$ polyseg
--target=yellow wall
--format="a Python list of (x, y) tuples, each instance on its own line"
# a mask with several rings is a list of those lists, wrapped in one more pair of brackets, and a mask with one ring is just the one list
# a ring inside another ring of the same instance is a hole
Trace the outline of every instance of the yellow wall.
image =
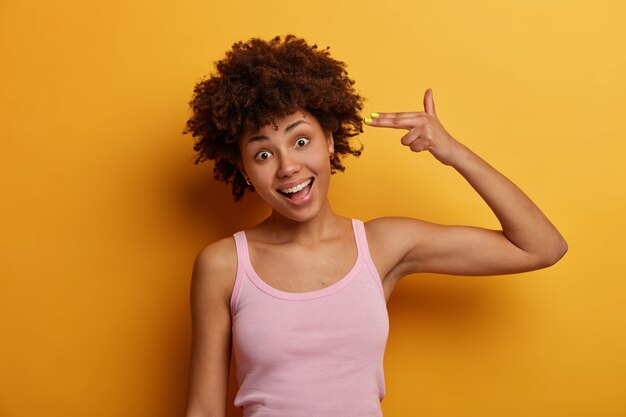
[[(383, 402), (385, 417), (430, 416), (626, 416), (626, 309), (624, 256), (626, 171), (625, 166), (626, 55), (624, 51), (626, 7), (622, 0), (570, 1), (409, 1), (228, 2), (120, 0), (92, 2), (74, 0), (19, 2), (8, 0), (0, 4), (0, 212), (0, 416), (181, 416), (184, 408), (190, 329), (187, 291), (193, 259), (201, 246), (257, 222), (266, 212), (254, 196), (235, 206), (226, 187), (211, 181), (210, 165), (193, 165), (192, 139), (182, 133), (193, 86), (233, 42), (253, 36), (267, 37), (292, 32), (325, 46), (346, 63), (359, 91), (367, 97), (366, 112), (421, 109), (423, 91), (432, 86), (438, 114), (449, 131), (520, 185), (543, 209), (567, 238), (571, 250), (555, 268), (514, 276), (494, 277), (409, 276), (399, 284), (389, 304), (391, 330), (385, 362), (388, 395)], [(362, 138), (366, 150), (360, 159), (349, 160), (346, 173), (335, 176), (330, 199), (337, 212), (366, 220), (381, 215), (408, 215), (438, 222), (497, 227), (494, 216), (454, 171), (437, 164), (429, 154), (413, 154), (399, 144), (399, 132), (368, 129)]]

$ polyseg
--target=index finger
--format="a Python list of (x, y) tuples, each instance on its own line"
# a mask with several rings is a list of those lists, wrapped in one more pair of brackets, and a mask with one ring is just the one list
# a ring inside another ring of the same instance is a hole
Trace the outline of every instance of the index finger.
[(428, 113), (424, 112), (378, 112), (376, 113), (372, 113), (372, 118), (385, 117), (385, 118), (392, 117), (401, 117), (399, 118), (408, 117), (415, 117), (425, 115)]
[(402, 129), (412, 129), (428, 121), (423, 117), (426, 113), (420, 112), (418, 113), (401, 113), (407, 116), (397, 117), (398, 113), (387, 113), (385, 117), (380, 113), (378, 117), (366, 118), (364, 120), (365, 124), (377, 127), (384, 127)]

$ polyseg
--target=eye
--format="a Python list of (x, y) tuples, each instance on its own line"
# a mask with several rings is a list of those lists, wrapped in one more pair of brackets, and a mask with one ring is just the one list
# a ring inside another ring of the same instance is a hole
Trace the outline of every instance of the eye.
[(295, 143), (296, 147), (303, 147), (307, 145), (310, 141), (308, 138), (304, 137), (299, 137), (296, 141)]
[(259, 151), (255, 156), (255, 160), (259, 161), (263, 161), (271, 157), (271, 153), (267, 151)]

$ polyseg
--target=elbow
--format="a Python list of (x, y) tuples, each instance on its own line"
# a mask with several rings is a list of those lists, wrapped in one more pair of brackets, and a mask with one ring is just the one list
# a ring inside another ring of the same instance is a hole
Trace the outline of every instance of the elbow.
[(568, 244), (561, 235), (557, 240), (546, 249), (540, 261), (540, 268), (544, 268), (549, 267), (555, 264), (564, 257), (568, 250)]

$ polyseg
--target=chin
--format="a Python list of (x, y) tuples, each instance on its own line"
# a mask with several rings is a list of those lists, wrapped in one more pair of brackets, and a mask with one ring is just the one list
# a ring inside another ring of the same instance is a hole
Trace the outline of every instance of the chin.
[(323, 208), (323, 204), (317, 201), (312, 204), (305, 207), (295, 207), (297, 208), (281, 205), (283, 204), (272, 206), (273, 212), (281, 217), (296, 222), (306, 222), (314, 219), (321, 213)]

